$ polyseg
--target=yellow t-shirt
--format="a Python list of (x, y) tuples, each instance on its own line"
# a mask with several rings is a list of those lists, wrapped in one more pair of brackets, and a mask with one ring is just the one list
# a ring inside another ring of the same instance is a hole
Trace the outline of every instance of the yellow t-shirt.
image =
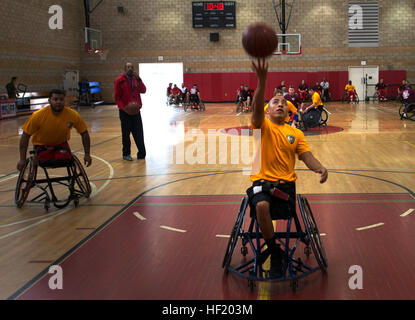
[[(258, 173), (250, 176), (251, 181), (254, 181), (262, 179), (272, 181), (284, 180), (285, 181), (295, 181), (297, 178), (296, 174), (294, 170), (296, 158), (296, 154), (300, 155), (310, 150), (303, 132), (287, 124), (282, 125), (278, 125), (265, 118), (260, 128), (261, 130), (261, 167)], [(251, 124), (252, 128), (256, 128)]]
[(74, 127), (79, 134), (84, 133), (87, 129), (87, 125), (77, 112), (66, 106), (59, 115), (55, 115), (52, 111), (50, 106), (47, 106), (33, 113), (30, 117), (24, 124), (22, 127), (23, 131), (29, 135), (33, 136), (32, 145), (57, 145), (66, 142), (70, 139), (70, 130)]
[(352, 85), (347, 84), (345, 87), (345, 90), (349, 92), (351, 91), (355, 91), (355, 87), (356, 86)]
[(316, 108), (321, 105), (323, 105), (321, 98), (318, 92), (314, 92), (313, 96), (312, 97), (312, 101), (314, 105), (315, 103), (315, 108)]
[[(294, 114), (297, 113), (297, 109), (290, 101), (286, 100), (289, 111)], [(290, 120), (290, 116), (288, 114), (284, 121), (287, 122), (291, 121)], [(269, 106), (269, 104), (267, 104), (264, 108), (264, 112), (266, 112)]]

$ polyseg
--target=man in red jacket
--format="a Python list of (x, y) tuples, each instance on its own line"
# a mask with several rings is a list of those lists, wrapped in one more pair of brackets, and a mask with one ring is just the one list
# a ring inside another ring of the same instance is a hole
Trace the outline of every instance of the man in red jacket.
[(119, 109), (119, 115), (121, 123), (123, 150), (122, 148), (123, 159), (127, 161), (132, 161), (131, 152), (130, 132), (132, 134), (138, 150), (137, 159), (144, 159), (146, 155), (146, 151), (144, 141), (143, 127), (142, 123), (141, 114), (131, 115), (128, 114), (123, 110), (127, 105), (135, 103), (139, 104), (141, 110), (142, 103), (140, 95), (141, 94), (146, 92), (146, 87), (140, 78), (134, 70), (134, 65), (128, 61), (125, 65), (125, 72), (116, 79), (114, 85), (114, 97)]

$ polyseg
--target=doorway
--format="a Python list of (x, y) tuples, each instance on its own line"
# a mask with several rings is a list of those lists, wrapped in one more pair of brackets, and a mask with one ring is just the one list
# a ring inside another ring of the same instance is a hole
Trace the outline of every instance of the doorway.
[(375, 91), (375, 87), (378, 82), (379, 76), (379, 66), (360, 66), (356, 67), (350, 66), (352, 67), (348, 67), (348, 72), (349, 78), (355, 86), (358, 95), (361, 101), (364, 101), (368, 97), (373, 97)]
[(183, 82), (183, 63), (139, 63), (139, 75), (145, 84), (147, 89), (146, 95), (142, 95), (143, 104), (150, 103), (154, 105), (156, 101), (158, 106), (160, 103), (165, 107), (166, 99), (166, 90), (169, 83), (176, 84), (180, 89)]

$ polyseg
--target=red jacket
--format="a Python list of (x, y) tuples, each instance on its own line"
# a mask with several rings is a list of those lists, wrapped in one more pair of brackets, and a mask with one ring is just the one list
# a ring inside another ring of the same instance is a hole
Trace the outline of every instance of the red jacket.
[[(125, 73), (121, 74), (115, 81), (114, 86), (114, 97), (119, 109), (121, 110), (127, 105), (132, 102), (137, 102), (142, 108), (142, 103), (141, 99), (140, 94), (146, 92), (146, 87), (142, 81), (138, 81), (136, 77), (133, 76), (132, 79), (133, 83), (131, 84), (127, 77)], [(132, 90), (134, 86), (134, 91)]]

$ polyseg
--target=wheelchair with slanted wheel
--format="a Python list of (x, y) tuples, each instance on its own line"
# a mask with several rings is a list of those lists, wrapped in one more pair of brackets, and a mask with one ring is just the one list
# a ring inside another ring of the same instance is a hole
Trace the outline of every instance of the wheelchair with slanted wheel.
[[(26, 202), (31, 203), (42, 204), (47, 211), (50, 207), (52, 202), (55, 207), (60, 209), (66, 207), (72, 200), (77, 207), (81, 197), (89, 198), (91, 191), (89, 180), (81, 163), (77, 157), (71, 153), (68, 143), (57, 146), (37, 146), (34, 151), (30, 151), (31, 156), (27, 159), (24, 167), (20, 172), (17, 182), (15, 193), (15, 202), (18, 208), (21, 208)], [(61, 167), (67, 174), (62, 174), (52, 177), (49, 173), (48, 169), (56, 169)], [(27, 200), (32, 189), (36, 189), (38, 192), (31, 200)], [(39, 167), (43, 170), (44, 177), (39, 178)], [(62, 194), (67, 194), (67, 199), (62, 199)], [(56, 189), (59, 189), (57, 193)]]
[(409, 120), (415, 121), (415, 102), (404, 102), (401, 106), (399, 110), (400, 120), (406, 119)]
[(328, 116), (328, 111), (322, 106), (317, 107), (319, 108), (314, 108), (305, 113), (301, 114), (301, 119), (299, 122), (299, 128), (303, 131), (319, 126), (321, 127), (321, 126), (325, 127), (327, 126)]
[(184, 101), (183, 106), (185, 113), (189, 108), (192, 110), (204, 111), (206, 110), (204, 102), (198, 97), (194, 95), (189, 95), (185, 102)]
[[(305, 196), (298, 194), (297, 198), (302, 224), (295, 211), (288, 219), (283, 219), (286, 223), (285, 231), (279, 232), (275, 232), (275, 239), (282, 247), (284, 254), (282, 273), (281, 277), (277, 278), (272, 278), (269, 270), (266, 270), (263, 255), (266, 244), (262, 234), (259, 229), (258, 222), (256, 216), (250, 213), (250, 220), (245, 215), (250, 201), (248, 195), (243, 198), (239, 208), (226, 250), (222, 265), (226, 274), (231, 271), (248, 280), (248, 286), (252, 291), (256, 281), (290, 281), (290, 285), (295, 292), (298, 286), (298, 280), (320, 269), (325, 275), (328, 265), (328, 263), (325, 251), (316, 222), (309, 203)], [(243, 256), (236, 265), (230, 265), (236, 248), (239, 239), (241, 243), (240, 251)], [(310, 266), (310, 254), (313, 253), (318, 266)], [(305, 245), (303, 254), (297, 252), (300, 243)], [(252, 251), (251, 257), (245, 257), (249, 254), (248, 245)], [(247, 228), (245, 228), (245, 222), (247, 222)]]

